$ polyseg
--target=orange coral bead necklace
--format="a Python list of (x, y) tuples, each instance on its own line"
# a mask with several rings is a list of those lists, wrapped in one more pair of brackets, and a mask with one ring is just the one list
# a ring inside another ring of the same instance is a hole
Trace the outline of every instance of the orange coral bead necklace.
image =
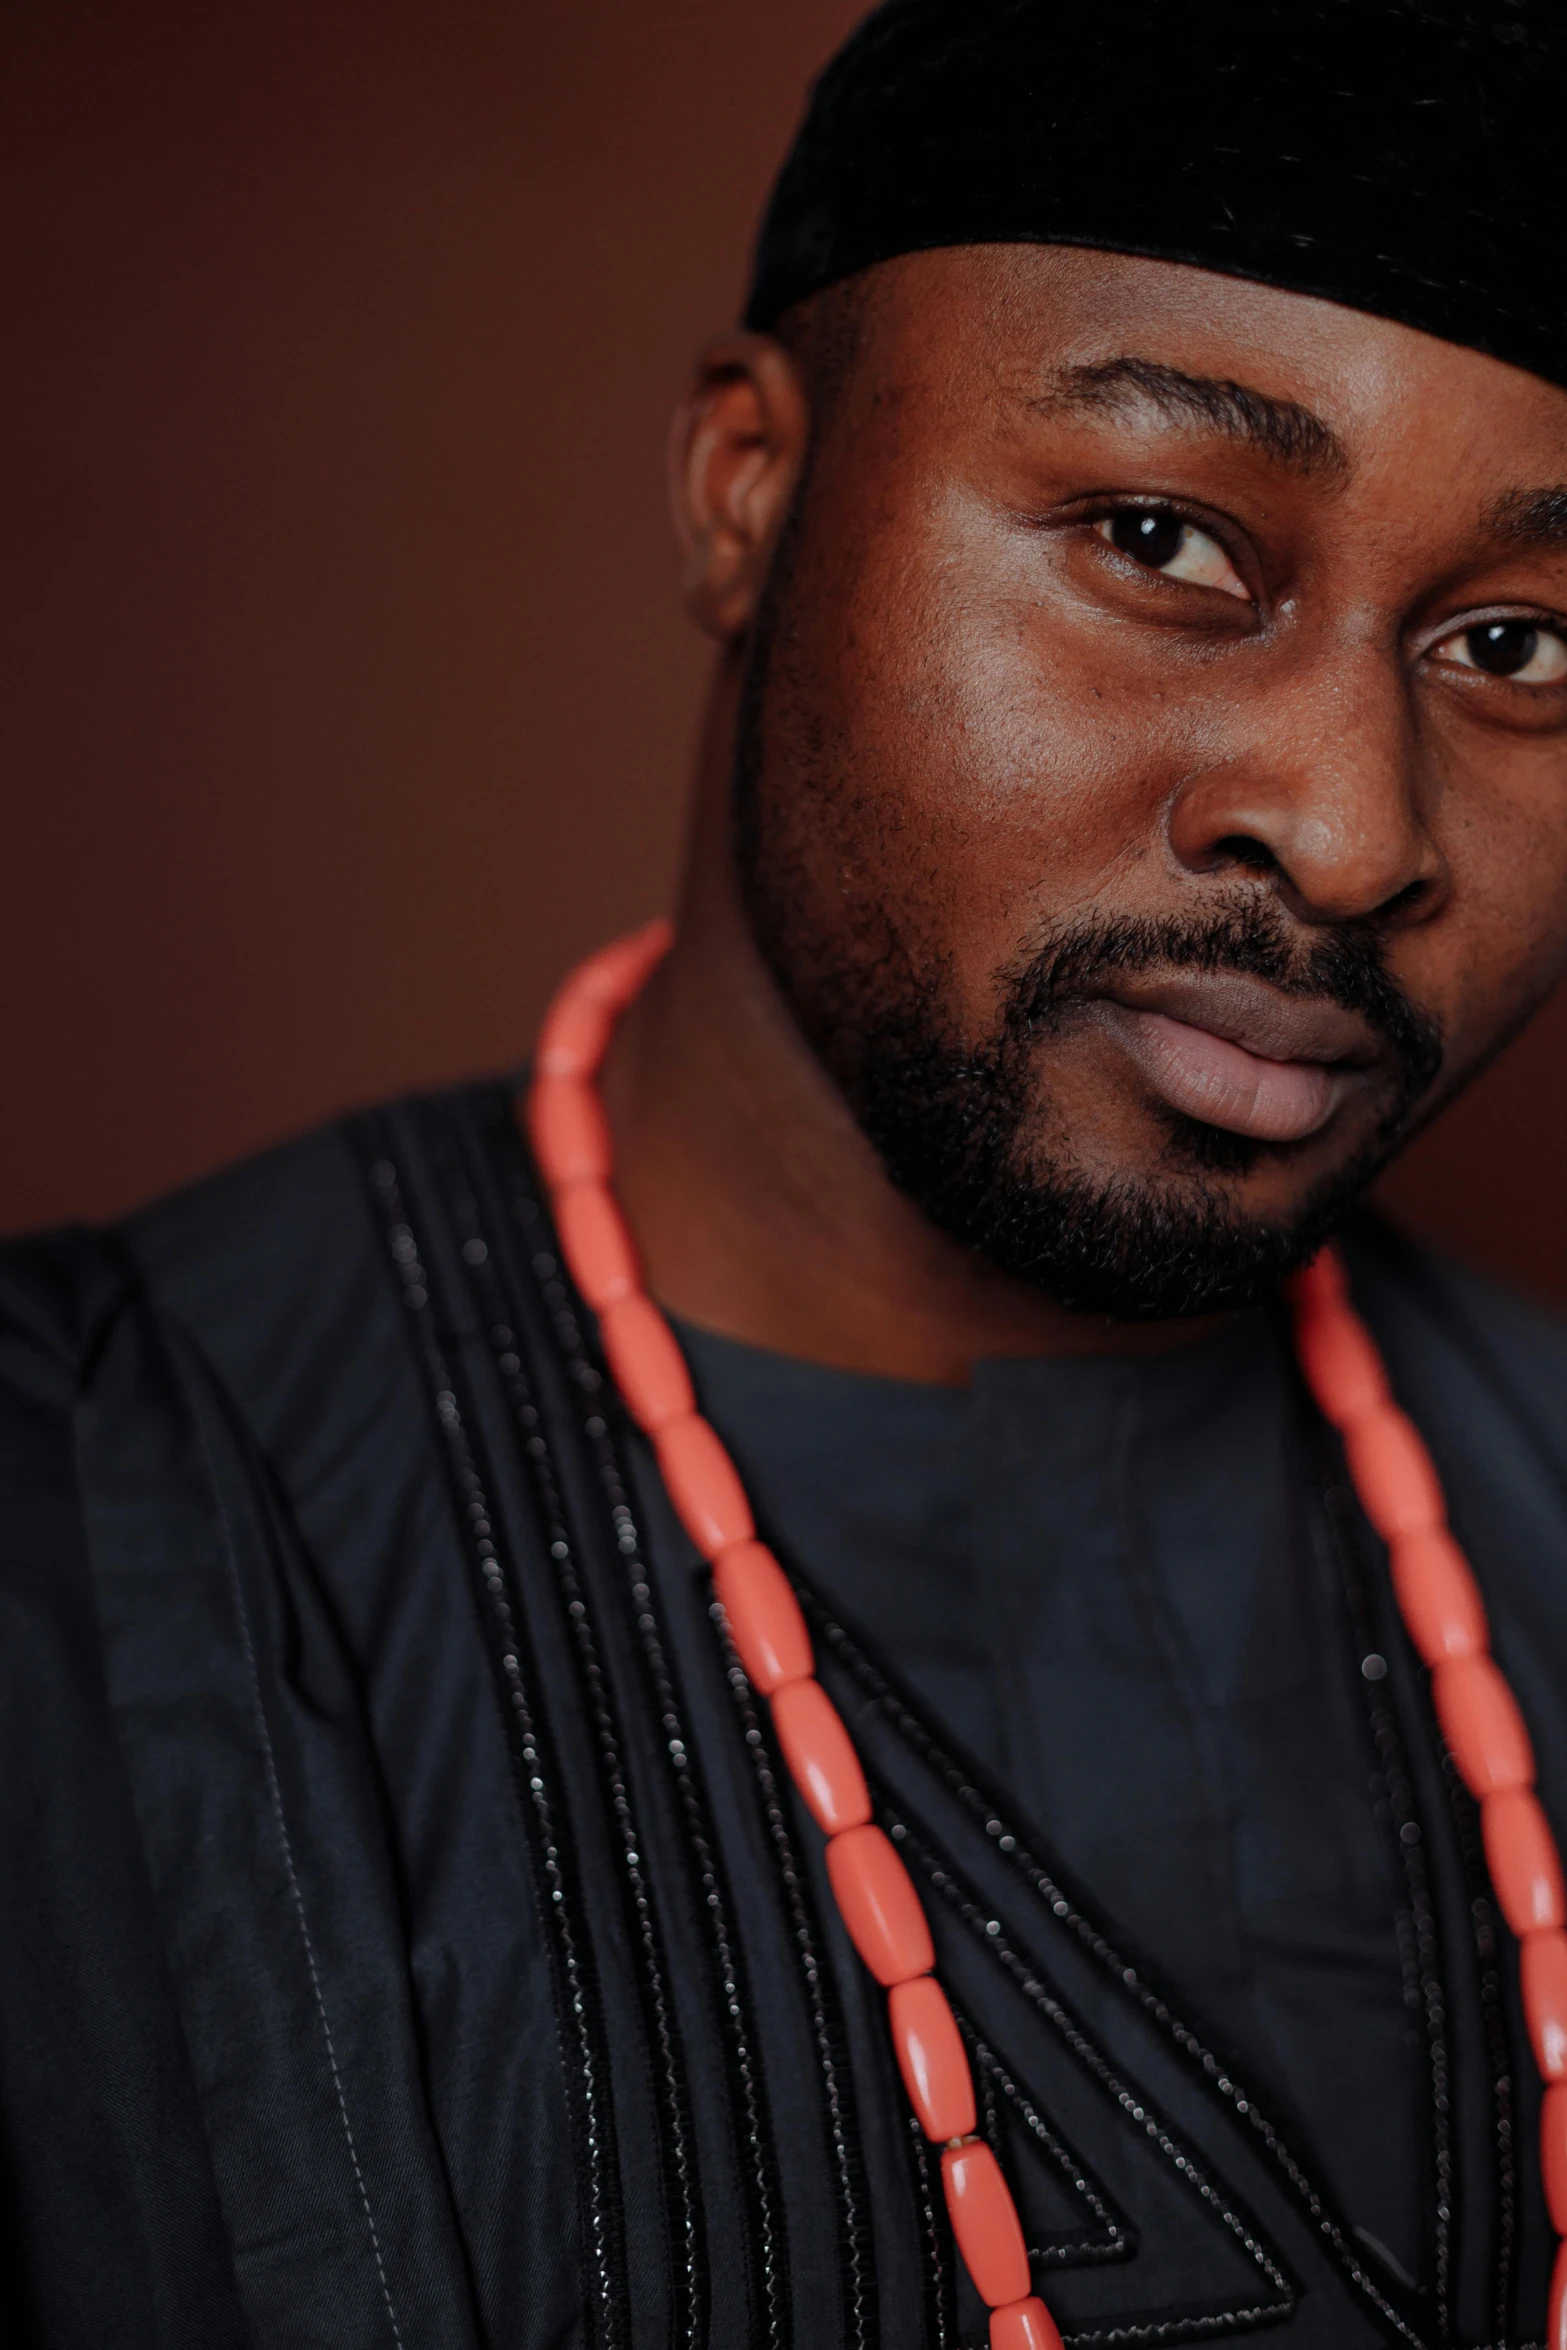
[[(1059, 2329), (1032, 2287), (1028, 2251), (1015, 2204), (994, 2152), (979, 2135), (970, 2062), (951, 2007), (934, 1975), (935, 1951), (920, 1897), (893, 1842), (875, 1822), (865, 1777), (847, 1727), (815, 1675), (810, 1635), (789, 1578), (757, 1536), (744, 1486), (721, 1438), (700, 1412), (680, 1344), (644, 1286), (637, 1250), (612, 1187), (613, 1145), (595, 1081), (617, 1022), (671, 942), (671, 926), (661, 921), (600, 951), (567, 977), (542, 1026), (525, 1113), (530, 1142), (549, 1194), (565, 1265), (597, 1320), (607, 1363), (629, 1414), (651, 1441), (675, 1512), (707, 1562), (744, 1672), (770, 1705), (773, 1731), (796, 1790), (825, 1836), (828, 1882), (852, 1944), (883, 1990), (898, 2068), (919, 2126), (941, 2152), (943, 2186), (956, 2244), (990, 2319), (990, 2350), (1061, 2350)], [(1360, 1506), (1388, 1548), (1394, 1592), (1411, 1642), (1429, 1670), (1438, 1723), (1461, 1778), (1479, 1804), (1485, 1855), (1498, 1907), (1519, 1943), (1523, 2008), (1542, 2079), (1541, 2162), (1547, 2206), (1557, 2237), (1567, 2236), (1567, 1899), (1556, 1841), (1535, 1792), (1532, 1743), (1510, 1688), (1490, 1654), (1485, 1611), (1473, 1573), (1448, 1527), (1440, 1481), (1422, 1437), (1393, 1399), (1379, 1351), (1351, 1302), (1341, 1261), (1330, 1248), (1290, 1285), (1296, 1348), (1306, 1383), (1324, 1417), (1339, 1431)], [(1567, 2350), (1567, 2243), (1558, 2245), (1550, 2292), (1548, 2350)]]

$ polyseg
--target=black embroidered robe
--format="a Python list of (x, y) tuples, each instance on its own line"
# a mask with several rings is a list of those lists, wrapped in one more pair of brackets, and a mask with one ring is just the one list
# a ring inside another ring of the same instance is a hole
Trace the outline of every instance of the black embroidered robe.
[[(767, 1729), (568, 1283), (499, 1086), (356, 1117), (104, 1233), (70, 1233), (3, 1252), (0, 1307), (0, 2302), (7, 2345), (130, 2350), (937, 2350), (984, 2340), (891, 2059), (879, 1998), (834, 1920), (816, 1834), (781, 1777)], [(1390, 1842), (1390, 1939), (1419, 2056), (1422, 2274), (1406, 2283), (1362, 2241), (1279, 2087), (1232, 2062), (1225, 2023), (1129, 1945), (1092, 1882), (834, 1600), (808, 1558), (789, 1556), (813, 1616), (823, 1674), (857, 1731), (880, 1811), (920, 1880), (983, 2089), (984, 2121), (1016, 2183), (1040, 2288), (1077, 2345), (1278, 2338), (1297, 2350), (1538, 2341), (1550, 2247), (1531, 2147), (1540, 2097), (1517, 2007), (1516, 1954), (1487, 1897), (1471, 1811), (1441, 1753), (1423, 1685), (1331, 1443), (1298, 1398), (1300, 1505), (1342, 1574), (1349, 1648), (1386, 1666), (1362, 1687), (1367, 1798)], [(1352, 1246), (1357, 1284), (1403, 1397), (1429, 1435), (1536, 1743), (1547, 1808), (1567, 1827), (1567, 1338), (1555, 1324), (1367, 1229)]]

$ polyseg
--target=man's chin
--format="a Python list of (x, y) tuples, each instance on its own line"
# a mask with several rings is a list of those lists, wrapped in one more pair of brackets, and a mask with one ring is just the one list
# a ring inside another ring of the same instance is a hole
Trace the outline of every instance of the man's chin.
[[(957, 1083), (935, 1058), (896, 1070), (897, 1082), (859, 1083), (852, 1105), (892, 1181), (937, 1227), (1005, 1273), (1075, 1311), (1137, 1322), (1197, 1317), (1253, 1305), (1314, 1256), (1388, 1157), (1392, 1136), (1376, 1135), (1349, 1149), (1325, 1136), (1293, 1146), (1271, 1145), (1180, 1119), (1149, 1136), (1147, 1164), (1084, 1165), (1057, 1115), (1040, 1121), (1036, 1103), (1021, 1105), (972, 1082), (972, 1066)], [(1055, 1129), (1052, 1142), (1042, 1140), (1040, 1125)]]
[(1310, 1260), (1338, 1224), (1363, 1186), (1359, 1174), (1344, 1171), (1271, 1210), (1246, 1199), (1253, 1185), (1233, 1174), (1096, 1177), (1057, 1170), (1020, 1177), (1002, 1173), (976, 1185), (971, 1178), (954, 1188), (920, 1181), (902, 1183), (936, 1224), (1011, 1277), (1027, 1283), (1072, 1310), (1136, 1322), (1194, 1317), (1247, 1307), (1270, 1295), (1282, 1278)]

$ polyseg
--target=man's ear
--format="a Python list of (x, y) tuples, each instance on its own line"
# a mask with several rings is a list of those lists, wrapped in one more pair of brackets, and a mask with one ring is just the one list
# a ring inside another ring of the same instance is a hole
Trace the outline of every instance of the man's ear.
[(753, 619), (769, 561), (803, 463), (809, 428), (808, 406), (798, 370), (783, 346), (766, 337), (736, 333), (716, 341), (702, 354), (691, 390), (674, 417), (669, 446), (669, 480), (687, 608), (703, 627), (720, 640), (742, 633)]

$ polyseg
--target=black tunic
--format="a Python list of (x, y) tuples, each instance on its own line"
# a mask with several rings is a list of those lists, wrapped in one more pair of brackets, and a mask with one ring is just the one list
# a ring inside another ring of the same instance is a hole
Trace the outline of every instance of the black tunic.
[(1428, 2036), (1406, 1991), (1396, 1924), (1410, 1896), (1374, 1758), (1365, 1680), (1335, 1543), (1299, 1501), (1309, 1489), (1288, 1354), (1273, 1317), (1256, 1314), (1209, 1344), (1169, 1359), (982, 1363), (968, 1394), (829, 1373), (687, 1331), (703, 1392), (771, 1525), (970, 1754), (978, 1757), (1127, 1935), (1157, 1956), (1256, 2076), (1287, 2098), (1351, 2218), (1413, 2274), (1429, 2258)]
[[(650, 1461), (604, 1380), (498, 1087), (350, 1121), (129, 1222), (7, 1251), (0, 1280), (0, 2297), (11, 2343), (666, 2349), (912, 2350), (984, 2340), (891, 2061), (880, 2001), (834, 1920), (815, 1832), (790, 1793)], [(1539, 2340), (1549, 2248), (1532, 2148), (1539, 2093), (1517, 2012), (1516, 1954), (1486, 1901), (1473, 1830), (1335, 1446), (1311, 1416), (1272, 1315), (1177, 1359), (984, 1366), (964, 1396), (843, 1377), (689, 1334), (698, 1381), (813, 1612), (823, 1675), (853, 1720), (883, 1817), (918, 1876), (1047, 2299), (1078, 2343), (1280, 2337), (1307, 2346)], [(1546, 1318), (1368, 1228), (1351, 1246), (1357, 1289), (1437, 1458), (1536, 1742), (1546, 1805), (1567, 1821), (1567, 1336)]]

